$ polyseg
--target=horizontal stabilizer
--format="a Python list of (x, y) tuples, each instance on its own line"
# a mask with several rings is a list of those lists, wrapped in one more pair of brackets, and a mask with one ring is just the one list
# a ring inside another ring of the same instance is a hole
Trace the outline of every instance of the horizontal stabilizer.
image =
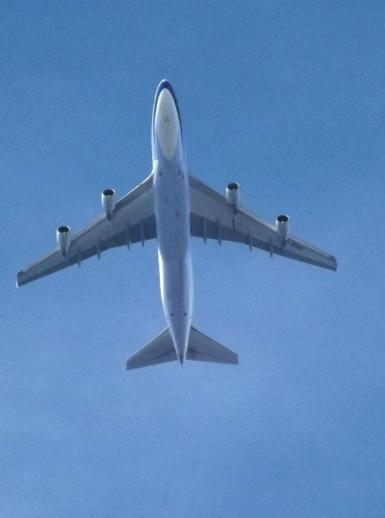
[[(127, 361), (127, 369), (129, 370), (162, 363), (176, 361), (177, 356), (169, 329), (165, 329), (147, 344), (131, 356)], [(195, 328), (191, 327), (186, 359), (196, 361), (210, 362), (230, 364), (238, 364), (238, 358), (237, 354), (203, 334)]]
[(238, 358), (237, 354), (202, 333), (195, 328), (191, 327), (189, 343), (186, 358), (190, 360), (198, 361), (222, 363), (233, 364), (238, 364)]
[(169, 329), (165, 329), (147, 344), (131, 356), (127, 361), (126, 365), (128, 370), (177, 360), (177, 357)]

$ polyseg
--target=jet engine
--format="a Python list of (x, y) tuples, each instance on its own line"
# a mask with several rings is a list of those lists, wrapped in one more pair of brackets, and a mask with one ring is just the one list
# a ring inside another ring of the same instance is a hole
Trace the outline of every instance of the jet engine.
[(236, 209), (237, 208), (239, 204), (240, 194), (240, 186), (239, 184), (235, 182), (230, 182), (226, 187), (226, 196), (229, 203), (230, 204)]
[(287, 215), (284, 214), (280, 215), (276, 218), (276, 231), (280, 239), (283, 244), (286, 242), (288, 233), (288, 226), (289, 218)]
[(115, 190), (110, 188), (106, 188), (108, 189), (103, 190), (101, 195), (102, 205), (104, 211), (108, 219), (110, 219), (114, 211), (116, 203), (116, 197)]
[(71, 241), (70, 228), (70, 227), (66, 225), (62, 225), (57, 228), (56, 235), (57, 244), (58, 244), (61, 251), (62, 251), (63, 255), (66, 255), (69, 249)]

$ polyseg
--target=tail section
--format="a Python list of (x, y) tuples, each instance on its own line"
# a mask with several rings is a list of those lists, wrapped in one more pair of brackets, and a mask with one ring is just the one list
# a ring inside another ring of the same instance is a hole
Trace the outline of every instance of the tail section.
[(160, 363), (170, 362), (177, 360), (177, 356), (169, 329), (165, 329), (147, 344), (131, 356), (127, 361), (126, 365), (128, 370), (152, 365)]
[(220, 363), (234, 364), (238, 364), (238, 358), (237, 354), (202, 333), (195, 328), (191, 327), (189, 342), (186, 358), (190, 360)]
[[(238, 364), (238, 358), (237, 354), (202, 333), (195, 328), (191, 327), (186, 359), (196, 361), (212, 362), (230, 364)], [(177, 360), (177, 356), (169, 329), (166, 329), (158, 335), (142, 348), (132, 355), (127, 361), (127, 368), (128, 370)]]

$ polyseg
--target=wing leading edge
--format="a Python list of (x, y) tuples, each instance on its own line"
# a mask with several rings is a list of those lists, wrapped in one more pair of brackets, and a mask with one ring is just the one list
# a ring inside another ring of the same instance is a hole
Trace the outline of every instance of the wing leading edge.
[(220, 244), (222, 240), (247, 244), (251, 249), (255, 247), (266, 251), (272, 255), (276, 254), (332, 270), (337, 270), (336, 258), (332, 255), (317, 248), (291, 235), (283, 242), (274, 226), (259, 219), (241, 208), (234, 209), (225, 197), (194, 177), (190, 176), (191, 217), (190, 216), (191, 235), (205, 239), (216, 239)]
[(59, 247), (21, 271), (17, 275), (17, 285), (20, 286), (75, 264), (79, 265), (84, 260), (95, 255), (99, 257), (102, 252), (110, 248), (125, 245), (129, 247), (130, 243), (144, 242), (156, 237), (156, 229), (153, 202), (152, 185), (152, 174), (118, 201), (110, 219), (103, 215), (74, 235), (67, 253), (63, 254)]

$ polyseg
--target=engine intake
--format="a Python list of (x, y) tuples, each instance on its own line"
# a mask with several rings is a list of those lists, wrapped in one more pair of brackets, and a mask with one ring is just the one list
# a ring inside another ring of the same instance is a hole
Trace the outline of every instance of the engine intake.
[(66, 255), (69, 249), (71, 242), (71, 238), (70, 227), (66, 225), (62, 225), (57, 228), (56, 235), (57, 244), (59, 245), (60, 251), (61, 249), (63, 255)]
[(104, 190), (103, 190), (101, 195), (102, 205), (104, 211), (108, 219), (110, 219), (114, 211), (116, 204), (116, 194), (114, 189), (108, 188)]
[(287, 215), (283, 214), (279, 215), (276, 219), (276, 232), (280, 239), (283, 244), (286, 243), (287, 239), (288, 231), (288, 226), (289, 218)]
[(240, 196), (240, 185), (236, 182), (230, 182), (226, 187), (226, 196), (229, 203), (230, 204), (235, 208), (237, 208), (239, 204)]

